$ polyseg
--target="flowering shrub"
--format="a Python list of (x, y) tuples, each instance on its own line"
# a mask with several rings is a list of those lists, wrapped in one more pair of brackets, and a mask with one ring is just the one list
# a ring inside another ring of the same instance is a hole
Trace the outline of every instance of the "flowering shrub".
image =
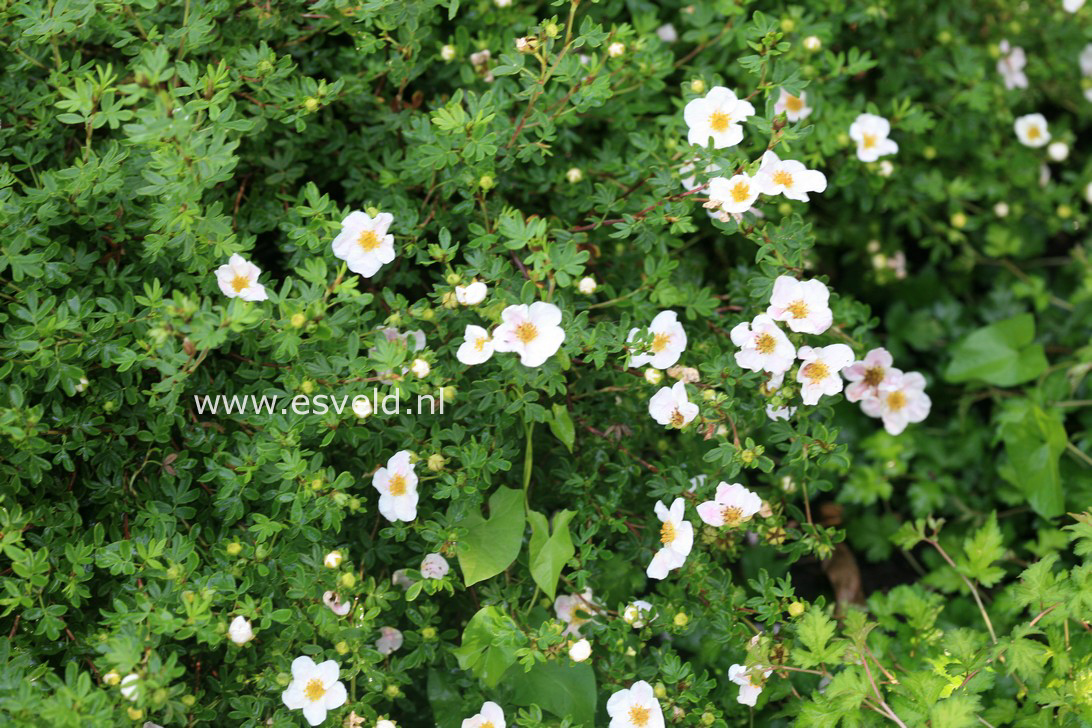
[(793, 4), (476, 0), (282, 3), (10, 0), (0, 3), (0, 297), (0, 545), (0, 708), (6, 725), (471, 726), (1076, 726), (1092, 722), (1092, 412), (1090, 402), (1092, 279), (1087, 235), (1092, 165), (1078, 141), (1092, 119), (1092, 9), (1075, 2)]

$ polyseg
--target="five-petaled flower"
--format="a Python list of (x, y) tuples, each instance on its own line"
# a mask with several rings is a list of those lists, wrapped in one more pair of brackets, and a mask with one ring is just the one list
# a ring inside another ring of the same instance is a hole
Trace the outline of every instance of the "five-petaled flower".
[(766, 679), (772, 673), (772, 669), (756, 666), (749, 669), (744, 665), (734, 664), (729, 668), (728, 678), (741, 687), (736, 701), (741, 704), (753, 707), (765, 685)]
[(1035, 113), (1018, 117), (1014, 123), (1014, 129), (1019, 142), (1027, 147), (1038, 148), (1047, 145), (1051, 138), (1046, 119), (1042, 114)]
[(822, 193), (827, 188), (827, 178), (821, 171), (807, 169), (803, 163), (795, 160), (782, 160), (772, 151), (766, 151), (762, 157), (762, 163), (756, 178), (760, 192), (767, 195), (783, 194), (786, 198), (799, 201), (808, 201), (808, 192)]
[(403, 450), (398, 452), (389, 459), (385, 467), (380, 467), (373, 476), (372, 484), (380, 494), (378, 508), (381, 514), (390, 521), (413, 521), (416, 517), (418, 498), (417, 488), (418, 478), (415, 472), (415, 465), (410, 462), (410, 451)]
[[(648, 349), (642, 352), (630, 352), (629, 367), (640, 367), (648, 365), (661, 370), (670, 368), (678, 361), (687, 344), (686, 334), (674, 311), (661, 311), (652, 321), (647, 330), (652, 339)], [(632, 328), (626, 342), (631, 342), (643, 332), (638, 328)]]
[(538, 367), (558, 351), (565, 338), (565, 333), (561, 326), (562, 312), (556, 305), (544, 302), (536, 302), (529, 305), (524, 304), (507, 306), (501, 314), (502, 323), (493, 331), (493, 343), (495, 351), (519, 353), (521, 364), (530, 367)]
[(393, 235), (387, 233), (394, 217), (389, 213), (379, 213), (373, 218), (365, 212), (354, 211), (343, 220), (341, 231), (332, 243), (332, 249), (335, 256), (345, 262), (351, 271), (367, 278), (374, 276), (382, 266), (393, 261), (395, 256)]
[(798, 356), (802, 363), (797, 372), (797, 381), (802, 384), (801, 394), (804, 405), (816, 405), (822, 395), (834, 395), (842, 391), (843, 381), (838, 373), (853, 362), (854, 356), (849, 346), (840, 343), (821, 347), (802, 346), (798, 351)]
[(775, 281), (770, 301), (766, 314), (774, 320), (786, 322), (790, 330), (798, 333), (821, 334), (829, 328), (833, 321), (833, 317), (829, 304), (829, 291), (823, 283), (816, 280), (800, 281), (790, 276), (779, 276)]
[(880, 386), (894, 375), (901, 375), (900, 370), (892, 368), (893, 358), (885, 348), (877, 348), (869, 351), (863, 360), (856, 361), (842, 372), (843, 376), (850, 382), (845, 389), (846, 399), (850, 402), (858, 402), (866, 397), (876, 395)]
[(1026, 63), (1026, 54), (1020, 46), (1011, 47), (1008, 40), (1001, 40), (999, 47), (1001, 55), (997, 63), (997, 71), (1002, 77), (1006, 89), (1028, 88), (1028, 79), (1024, 71)]
[(801, 92), (799, 96), (795, 96), (782, 88), (777, 102), (775, 103), (774, 110), (776, 114), (785, 113), (787, 119), (791, 122), (796, 122), (805, 119), (812, 113), (813, 109), (807, 105), (806, 96), (806, 92)]
[(689, 401), (684, 381), (678, 381), (671, 388), (663, 387), (654, 394), (649, 403), (649, 412), (653, 419), (662, 425), (678, 428), (682, 428), (694, 419), (699, 412), (698, 406)]
[(579, 635), (581, 627), (595, 615), (597, 608), (593, 600), (593, 590), (589, 587), (584, 590), (582, 594), (560, 595), (555, 599), (554, 608), (557, 618), (566, 624), (563, 635)]
[(448, 573), (450, 568), (446, 559), (439, 553), (430, 553), (423, 558), (420, 567), (420, 571), (424, 579), (443, 579)]
[(228, 263), (219, 267), (215, 273), (219, 287), (223, 294), (231, 298), (238, 297), (245, 301), (258, 301), (267, 300), (268, 296), (263, 285), (257, 282), (261, 273), (260, 269), (237, 254), (232, 254)]
[(343, 683), (338, 681), (339, 665), (331, 659), (316, 665), (309, 656), (300, 656), (293, 661), (291, 667), (292, 680), (288, 687), (282, 694), (282, 702), (291, 710), (302, 709), (304, 717), (311, 726), (317, 726), (325, 720), (328, 712), (341, 706), (347, 701), (347, 692)]
[(850, 126), (849, 135), (852, 140), (857, 143), (857, 155), (860, 161), (867, 162), (875, 162), (882, 156), (892, 155), (898, 152), (898, 146), (896, 142), (888, 138), (890, 131), (890, 124), (887, 119), (873, 114), (863, 113), (858, 116)]
[(614, 692), (608, 700), (607, 711), (610, 718), (609, 728), (664, 728), (665, 724), (662, 709), (650, 684), (644, 680), (633, 683), (629, 688)]
[(683, 566), (693, 546), (693, 525), (685, 520), (685, 499), (677, 497), (669, 509), (662, 502), (656, 501), (655, 512), (662, 525), (659, 532), (659, 539), (661, 546), (646, 569), (646, 573), (649, 578), (661, 580), (667, 577), (668, 573)]
[(730, 484), (721, 482), (718, 486), (713, 500), (704, 502), (697, 506), (697, 512), (702, 521), (710, 526), (719, 527), (725, 526), (736, 527), (751, 519), (762, 508), (762, 501), (760, 497), (739, 483)]
[(396, 628), (389, 626), (385, 626), (380, 629), (380, 636), (375, 643), (376, 650), (381, 654), (386, 656), (391, 654), (400, 649), (404, 642), (404, 637), (401, 631)]
[(733, 343), (741, 349), (735, 355), (736, 363), (742, 368), (754, 371), (765, 371), (773, 373), (782, 373), (791, 368), (796, 358), (796, 349), (774, 320), (768, 314), (758, 314), (751, 323), (745, 321), (738, 324), (731, 330), (730, 337)]
[(749, 210), (757, 199), (762, 188), (759, 180), (744, 173), (740, 173), (730, 178), (718, 177), (711, 179), (707, 188), (709, 200), (708, 206), (718, 208), (726, 213), (735, 214), (741, 214)]
[(861, 409), (869, 416), (881, 418), (885, 428), (890, 435), (897, 435), (902, 433), (908, 424), (920, 422), (926, 418), (931, 408), (931, 400), (924, 390), (926, 383), (924, 377), (918, 372), (901, 373), (895, 370), (895, 374), (879, 385), (877, 392), (861, 400)]
[(457, 350), (456, 357), (461, 364), (470, 365), (480, 364), (491, 358), (494, 352), (494, 345), (492, 337), (487, 330), (480, 326), (470, 324), (466, 326), (464, 334), (464, 341)]
[(740, 123), (756, 113), (752, 104), (746, 100), (738, 99), (733, 91), (723, 86), (714, 86), (704, 97), (691, 100), (684, 109), (684, 119), (689, 128), (688, 141), (692, 145), (706, 146), (711, 138), (716, 149), (734, 146), (743, 140), (743, 130)]
[(496, 702), (488, 701), (482, 704), (481, 711), (475, 715), (462, 721), (461, 728), (505, 728), (505, 720), (502, 708)]

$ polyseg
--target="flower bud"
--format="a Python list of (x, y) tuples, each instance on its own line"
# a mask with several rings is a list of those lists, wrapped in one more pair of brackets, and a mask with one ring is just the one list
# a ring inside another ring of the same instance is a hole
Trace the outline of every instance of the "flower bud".
[(802, 615), (806, 611), (806, 607), (801, 601), (793, 601), (788, 608), (788, 613), (794, 618)]
[(428, 376), (431, 371), (431, 366), (425, 359), (417, 358), (411, 364), (410, 369), (414, 375), (420, 378), (424, 378)]
[(441, 58), (446, 62), (451, 62), (456, 56), (456, 50), (454, 46), (450, 44), (444, 44), (440, 51)]
[(660, 384), (663, 378), (663, 374), (660, 370), (649, 367), (644, 372), (644, 377), (649, 384), (656, 385)]
[(569, 657), (575, 662), (583, 662), (590, 657), (592, 650), (590, 642), (586, 639), (580, 639), (571, 646), (569, 650)]
[(1056, 141), (1049, 144), (1047, 148), (1047, 154), (1052, 161), (1061, 162), (1065, 160), (1069, 154), (1069, 145), (1062, 141)]
[(616, 42), (610, 44), (607, 49), (608, 55), (612, 58), (617, 58), (621, 56), (625, 53), (626, 48), (625, 44), (616, 41)]
[(598, 285), (594, 278), (590, 276), (584, 276), (578, 283), (578, 291), (585, 295), (593, 295), (597, 289)]
[(333, 550), (324, 557), (324, 564), (327, 568), (334, 569), (338, 569), (343, 560), (343, 554), (338, 550)]
[(693, 93), (700, 94), (704, 92), (706, 87), (704, 80), (696, 78), (690, 81), (690, 88)]
[(442, 471), (446, 465), (446, 461), (444, 457), (438, 453), (433, 453), (427, 460), (427, 467), (430, 471), (437, 472)]
[(576, 184), (583, 180), (583, 173), (581, 169), (577, 167), (572, 167), (567, 171), (566, 176), (567, 179), (570, 184)]
[(253, 639), (254, 635), (252, 628), (251, 622), (240, 615), (235, 617), (230, 624), (228, 628), (228, 637), (234, 644), (242, 646)]
[(803, 41), (804, 48), (810, 52), (816, 52), (820, 50), (822, 46), (822, 41), (815, 35), (807, 36)]
[(226, 547), (226, 551), (229, 556), (236, 557), (241, 553), (243, 549), (242, 544), (236, 541), (228, 543)]

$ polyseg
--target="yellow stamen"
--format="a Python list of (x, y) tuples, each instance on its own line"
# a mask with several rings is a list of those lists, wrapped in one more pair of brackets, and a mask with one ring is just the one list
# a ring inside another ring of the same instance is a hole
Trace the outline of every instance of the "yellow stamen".
[(374, 231), (366, 230), (359, 234), (357, 242), (361, 249), (365, 252), (371, 252), (379, 248), (380, 244), (380, 240)]
[(669, 521), (663, 523), (660, 532), (661, 536), (660, 540), (665, 545), (672, 543), (676, 537), (676, 530), (673, 524)]
[(488, 343), (488, 339), (486, 337), (482, 337), (475, 340), (474, 345), (475, 350), (479, 352), (483, 351), (486, 343)]
[(305, 697), (311, 702), (315, 702), (319, 700), (325, 695), (326, 691), (321, 681), (321, 680), (314, 678), (309, 680), (304, 690)]
[(730, 190), (731, 198), (737, 203), (741, 203), (748, 199), (750, 195), (750, 187), (745, 181), (740, 181)]
[(878, 143), (878, 139), (877, 135), (866, 133), (862, 134), (861, 146), (865, 149), (869, 149), (873, 147)]
[(685, 423), (685, 419), (683, 415), (679, 409), (675, 409), (670, 419), (670, 425), (677, 427), (682, 427)]
[(773, 352), (776, 347), (776, 340), (770, 333), (761, 333), (755, 340), (754, 345), (756, 350), (762, 354), (767, 355)]
[(901, 391), (897, 390), (888, 394), (887, 399), (887, 405), (889, 409), (895, 412), (899, 411), (907, 405), (907, 396)]
[(784, 170), (778, 170), (772, 177), (773, 182), (787, 188), (791, 188), (793, 184), (793, 178), (791, 174)]
[(808, 317), (809, 308), (805, 301), (801, 299), (793, 302), (785, 308), (787, 311), (792, 314), (794, 318), (799, 319)]
[(523, 322), (517, 326), (515, 330), (516, 336), (522, 344), (528, 344), (537, 337), (537, 329), (534, 324), (527, 322)]
[(743, 521), (743, 513), (742, 509), (736, 506), (727, 506), (722, 511), (722, 516), (724, 521), (724, 525), (731, 526), (737, 526)]
[(803, 373), (805, 377), (814, 383), (822, 380), (828, 377), (829, 373), (829, 369), (826, 364), (820, 361), (815, 361), (806, 365), (803, 369)]
[(249, 278), (245, 276), (236, 274), (230, 283), (235, 292), (239, 293), (246, 289), (250, 284)]
[(652, 352), (658, 353), (662, 352), (669, 345), (672, 335), (664, 333), (655, 333), (651, 347)]
[(878, 387), (882, 382), (885, 375), (885, 369), (882, 367), (872, 367), (865, 370), (864, 382), (871, 387)]
[(726, 131), (729, 127), (731, 123), (731, 115), (720, 111), (717, 111), (711, 114), (709, 121), (710, 126), (714, 132), (720, 133)]
[(792, 95), (786, 94), (785, 99), (785, 109), (792, 112), (798, 112), (804, 108), (804, 103), (802, 99)]
[(637, 728), (643, 728), (649, 724), (650, 720), (650, 709), (639, 705), (633, 705), (629, 711), (629, 718), (631, 723)]
[(1029, 140), (1035, 140), (1041, 138), (1041, 132), (1039, 127), (1033, 125), (1028, 127), (1027, 132), (1027, 136)]
[(396, 474), (391, 476), (388, 487), (389, 493), (393, 496), (401, 496), (405, 494), (407, 489), (406, 481), (404, 476), (400, 474)]

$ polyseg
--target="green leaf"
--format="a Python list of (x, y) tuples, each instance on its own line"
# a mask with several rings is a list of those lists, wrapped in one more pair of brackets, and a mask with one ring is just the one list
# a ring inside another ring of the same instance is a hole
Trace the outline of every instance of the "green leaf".
[(527, 639), (512, 619), (498, 607), (488, 606), (479, 610), (469, 621), (463, 633), (460, 647), (452, 650), (461, 668), (470, 671), (489, 687), (495, 687), (507, 671), (515, 662), (518, 649), (526, 645)]
[(562, 404), (554, 404), (552, 407), (552, 417), (547, 421), (552, 432), (566, 447), (569, 452), (572, 453), (575, 441), (575, 428), (566, 406)]
[(947, 381), (955, 383), (978, 380), (1001, 387), (1008, 387), (1032, 380), (1043, 372), (1048, 366), (1042, 345), (1032, 343), (1035, 333), (1035, 322), (1031, 314), (1022, 314), (976, 330), (953, 348), (953, 355), (944, 375)]
[(995, 511), (980, 529), (964, 541), (965, 560), (960, 565), (965, 575), (976, 580), (984, 586), (989, 587), (997, 583), (1004, 575), (1004, 569), (993, 564), (1001, 560), (1004, 554), (1004, 547)]
[(1068, 441), (1066, 432), (1056, 413), (1048, 413), (1025, 398), (1007, 401), (999, 418), (1001, 435), (1012, 472), (1007, 479), (1023, 492), (1034, 511), (1045, 518), (1056, 517), (1064, 512), (1065, 496), (1062, 486), (1059, 461)]
[(518, 556), (522, 544), (525, 522), (523, 492), (500, 486), (489, 499), (490, 518), (486, 520), (478, 513), (471, 513), (455, 525), (468, 530), (467, 535), (458, 541), (457, 558), (467, 587), (503, 572)]
[(791, 652), (793, 658), (801, 667), (812, 668), (824, 663), (837, 661), (844, 650), (844, 640), (832, 640), (837, 625), (820, 609), (810, 609), (797, 625), (797, 648)]
[(527, 511), (532, 530), (532, 534), (529, 545), (531, 574), (535, 582), (551, 600), (555, 597), (557, 584), (560, 574), (568, 560), (574, 556), (575, 550), (569, 530), (569, 523), (576, 512), (568, 510), (562, 510), (554, 516), (552, 535), (545, 515), (534, 511)]
[(519, 668), (513, 669), (506, 678), (506, 682), (513, 688), (512, 702), (517, 705), (526, 706), (534, 704), (560, 718), (568, 718), (574, 726), (594, 724), (597, 699), (595, 672), (587, 663), (575, 664), (554, 661), (539, 664), (526, 673)]

